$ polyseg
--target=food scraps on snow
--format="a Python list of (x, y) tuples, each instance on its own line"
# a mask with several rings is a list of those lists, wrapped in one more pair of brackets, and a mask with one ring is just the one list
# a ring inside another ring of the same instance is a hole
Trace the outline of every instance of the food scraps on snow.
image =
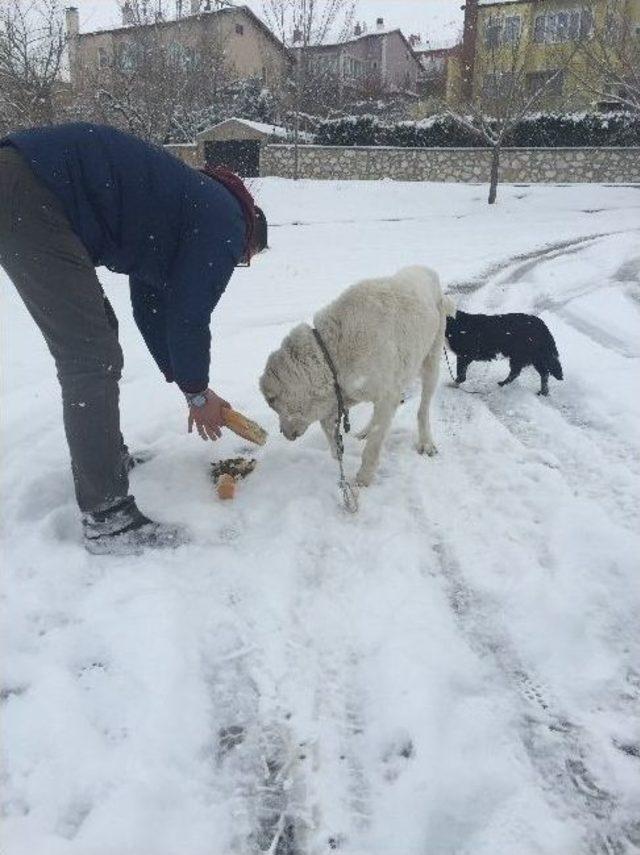
[(217, 492), (220, 499), (225, 500), (233, 499), (235, 495), (236, 482), (248, 476), (254, 469), (256, 465), (256, 459), (239, 457), (219, 461), (211, 464), (211, 475), (217, 487)]

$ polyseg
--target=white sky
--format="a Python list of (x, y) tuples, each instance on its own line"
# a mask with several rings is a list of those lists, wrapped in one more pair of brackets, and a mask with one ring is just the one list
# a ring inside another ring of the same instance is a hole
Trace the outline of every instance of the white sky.
[[(374, 28), (377, 17), (384, 17), (386, 27), (401, 27), (405, 34), (418, 33), (436, 45), (453, 42), (461, 29), (463, 0), (358, 0), (357, 18), (367, 22), (370, 29)], [(89, 31), (118, 24), (120, 20), (119, 9), (116, 0), (68, 0), (68, 5), (75, 5), (79, 8), (81, 31)], [(249, 6), (260, 16), (262, 0), (244, 0), (244, 4)], [(166, 10), (172, 13), (175, 8), (175, 0), (164, 0)], [(189, 0), (184, 0), (184, 5), (188, 8)], [(243, 4), (238, 0), (238, 6)]]

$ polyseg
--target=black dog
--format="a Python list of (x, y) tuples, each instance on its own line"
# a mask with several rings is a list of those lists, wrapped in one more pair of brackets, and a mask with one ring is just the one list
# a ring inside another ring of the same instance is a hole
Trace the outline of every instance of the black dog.
[(467, 369), (473, 361), (490, 361), (501, 355), (510, 359), (510, 371), (508, 377), (499, 383), (500, 386), (510, 383), (517, 378), (524, 367), (531, 365), (538, 371), (541, 381), (540, 395), (548, 395), (548, 379), (550, 374), (558, 380), (563, 380), (563, 373), (554, 339), (544, 322), (536, 316), (518, 313), (498, 315), (469, 314), (458, 310), (455, 317), (448, 317), (446, 324), (446, 337), (450, 347), (457, 357), (457, 384), (465, 382)]

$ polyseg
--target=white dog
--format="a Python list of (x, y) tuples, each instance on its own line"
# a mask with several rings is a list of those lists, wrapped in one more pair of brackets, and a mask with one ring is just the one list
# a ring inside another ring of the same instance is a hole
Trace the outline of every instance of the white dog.
[[(442, 294), (437, 273), (425, 267), (408, 267), (392, 277), (362, 281), (352, 286), (333, 302), (314, 316), (314, 323), (336, 372), (340, 390), (347, 408), (361, 402), (373, 402), (373, 414), (369, 426), (359, 437), (366, 440), (357, 480), (360, 485), (369, 485), (376, 471), (382, 444), (407, 385), (419, 375), (422, 380), (422, 395), (418, 413), (419, 453), (431, 455), (437, 452), (430, 429), (429, 406), (437, 381), (447, 316), (455, 314), (454, 302)], [(319, 421), (327, 437), (332, 453), (336, 454), (334, 430), (338, 413), (337, 395), (329, 362), (310, 326), (302, 323), (291, 331), (278, 350), (271, 354), (259, 384), (268, 405), (279, 415), (281, 431), (287, 439), (294, 440), (303, 434), (312, 422)]]

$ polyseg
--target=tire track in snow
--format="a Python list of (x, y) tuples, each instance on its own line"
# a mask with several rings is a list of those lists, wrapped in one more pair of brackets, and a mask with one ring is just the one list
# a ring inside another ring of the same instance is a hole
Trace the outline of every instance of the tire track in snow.
[[(341, 544), (330, 541), (321, 529), (315, 538), (306, 537), (297, 544), (290, 559), (296, 569), (296, 589), (291, 601), (281, 653), (266, 663), (260, 651), (248, 650), (238, 639), (228, 642), (229, 654), (204, 662), (215, 719), (226, 723), (212, 734), (216, 745), (212, 761), (218, 798), (230, 804), (234, 831), (231, 851), (237, 855), (265, 852), (274, 855), (308, 855), (340, 850), (367, 829), (371, 810), (369, 786), (361, 753), (366, 721), (358, 652), (338, 624), (326, 633), (318, 632), (349, 555)], [(235, 609), (235, 621), (244, 624), (241, 605)], [(221, 634), (218, 628), (210, 637)]]
[[(448, 291), (453, 294), (460, 295), (474, 294), (486, 289), (508, 286), (521, 281), (533, 270), (544, 263), (569, 255), (578, 254), (603, 239), (619, 235), (637, 233), (637, 228), (613, 230), (612, 232), (595, 233), (575, 238), (543, 245), (528, 252), (511, 256), (490, 266), (477, 276), (470, 280), (454, 281), (449, 284)], [(540, 312), (563, 305), (567, 302), (601, 287), (599, 283), (555, 301), (548, 299), (536, 305), (536, 311)]]
[[(576, 410), (571, 404), (546, 401), (539, 406), (548, 406), (560, 416), (564, 423), (562, 431), (557, 431), (551, 422), (546, 430), (532, 418), (527, 418), (522, 411), (517, 413), (503, 397), (491, 393), (487, 396), (477, 396), (478, 400), (515, 439), (547, 466), (558, 471), (575, 494), (583, 495), (600, 503), (615, 523), (635, 532), (640, 512), (640, 503), (637, 496), (637, 485), (640, 479), (640, 461), (637, 451), (616, 436)], [(620, 473), (614, 485), (603, 485), (603, 473), (611, 470), (615, 467)], [(593, 447), (587, 455), (581, 446), (585, 441)], [(530, 406), (536, 406), (537, 399)]]
[(576, 238), (543, 245), (528, 252), (511, 256), (501, 261), (491, 265), (473, 279), (450, 282), (448, 289), (450, 293), (464, 295), (474, 293), (487, 286), (492, 282), (505, 280), (516, 281), (522, 278), (532, 269), (541, 263), (571, 252), (576, 252), (602, 237), (622, 233), (619, 231), (608, 233), (596, 233)]
[(555, 305), (550, 301), (546, 301), (547, 304), (538, 309), (539, 312), (548, 310), (552, 311), (581, 333), (604, 348), (610, 350), (627, 359), (636, 359), (640, 357), (640, 350), (627, 344), (616, 336), (602, 329), (595, 324), (581, 317), (567, 306)]
[[(426, 503), (415, 464), (410, 463), (404, 455), (394, 459), (394, 468), (407, 486), (407, 509), (415, 536), (423, 539), (425, 555), (435, 556), (437, 568), (434, 573), (433, 563), (425, 558), (423, 576), (436, 579), (443, 588), (463, 638), (482, 659), (492, 661), (506, 692), (518, 698), (521, 709), (520, 739), (532, 765), (539, 776), (550, 807), (559, 815), (572, 819), (584, 828), (585, 851), (602, 855), (620, 855), (634, 851), (640, 830), (622, 809), (617, 795), (600, 782), (592, 771), (592, 751), (589, 734), (571, 719), (540, 679), (525, 667), (510, 639), (496, 628), (500, 622), (493, 619), (499, 607), (472, 587), (455, 555), (439, 522), (428, 522), (432, 514)], [(474, 416), (458, 410), (459, 415), (447, 418), (461, 426)], [(475, 483), (479, 481), (470, 459), (465, 465)], [(469, 410), (475, 405), (468, 399), (462, 409)]]
[[(202, 647), (202, 669), (212, 712), (212, 732), (209, 753), (213, 792), (217, 800), (228, 805), (233, 832), (221, 851), (243, 855), (251, 853), (270, 853), (274, 855), (302, 855), (304, 850), (298, 848), (289, 809), (294, 794), (293, 779), (298, 750), (284, 716), (273, 716), (265, 710), (260, 686), (254, 676), (264, 669), (261, 652), (242, 643), (237, 627), (221, 625), (210, 628)], [(235, 624), (244, 624), (239, 607), (234, 616)]]
[[(320, 531), (314, 541), (304, 540), (297, 545), (295, 561), (299, 569), (297, 591), (290, 611), (286, 682), (291, 688), (291, 721), (302, 747), (299, 772), (306, 801), (297, 806), (295, 820), (298, 839), (302, 842), (304, 855), (340, 850), (368, 827), (371, 812), (369, 787), (361, 754), (362, 739), (366, 724), (364, 692), (359, 674), (359, 656), (352, 640), (339, 624), (320, 631), (327, 608), (333, 597), (340, 598), (340, 579), (350, 556), (340, 541), (330, 540)], [(309, 688), (308, 712), (295, 708), (297, 691), (302, 684)]]
[[(535, 678), (522, 667), (506, 639), (497, 639), (476, 615), (468, 624), (468, 615), (477, 599), (476, 593), (467, 586), (462, 569), (452, 557), (443, 539), (436, 539), (434, 545), (452, 608), (459, 617), (462, 631), (481, 654), (491, 652), (501, 671), (520, 696), (537, 710), (537, 715), (523, 718), (523, 743), (551, 793), (561, 794), (563, 806), (572, 813), (572, 805), (579, 805), (586, 818), (586, 841), (589, 851), (614, 855), (640, 850), (640, 823), (623, 812), (616, 794), (600, 784), (590, 770), (590, 737), (568, 718)], [(633, 489), (640, 472), (638, 451), (569, 403), (543, 402), (558, 411), (569, 430), (579, 430), (582, 440), (586, 435), (606, 464), (585, 467), (585, 454), (580, 455), (571, 443), (565, 443), (557, 456), (557, 470), (573, 490), (584, 489), (585, 475), (589, 480), (593, 498), (601, 504), (605, 499), (611, 518), (635, 531), (639, 506)], [(583, 251), (611, 234), (589, 236), (561, 244), (555, 244), (541, 252), (516, 259), (517, 263), (503, 262), (488, 273), (494, 278), (483, 284), (481, 278), (457, 287), (459, 293), (505, 288), (521, 280), (536, 267), (554, 259)], [(475, 406), (484, 406), (517, 441), (530, 451), (547, 452), (550, 440), (532, 420), (513, 417), (505, 410), (504, 396), (489, 395), (466, 400), (463, 405), (468, 412)], [(622, 342), (590, 325), (588, 330), (566, 307), (573, 299), (603, 286), (597, 285), (558, 299), (547, 298), (535, 305), (535, 310), (556, 312), (599, 345), (628, 358), (638, 356)], [(612, 494), (602, 491), (602, 471), (612, 462), (631, 470), (626, 490), (618, 489)], [(630, 691), (635, 672), (629, 667), (627, 678), (628, 686), (620, 691), (619, 698), (627, 704), (638, 705), (639, 693)], [(635, 263), (621, 267), (618, 277), (626, 279), (638, 271)], [(456, 414), (447, 403), (448, 422), (457, 421), (461, 416), (459, 403)], [(637, 745), (621, 746), (614, 744), (621, 751), (635, 757)], [(560, 746), (550, 752), (552, 733)], [(491, 308), (497, 308), (497, 297), (494, 293)]]
[[(522, 724), (523, 744), (542, 778), (551, 797), (560, 797), (559, 805), (577, 818), (584, 817), (585, 837), (589, 852), (617, 855), (640, 851), (640, 824), (622, 805), (614, 790), (599, 781), (593, 771), (596, 754), (595, 742), (585, 729), (576, 724), (540, 680), (523, 665), (508, 638), (498, 636), (490, 616), (491, 606), (468, 585), (462, 568), (444, 539), (436, 534), (434, 544), (449, 601), (460, 620), (460, 626), (472, 646), (476, 645), (479, 653), (493, 657), (506, 682), (528, 705), (534, 714), (524, 714)], [(446, 422), (461, 424), (465, 421), (472, 422), (472, 410), (487, 404), (481, 398), (465, 399), (462, 405), (453, 406), (452, 395), (443, 405), (448, 411)], [(632, 691), (634, 670), (630, 665), (627, 674), (627, 684), (619, 691), (619, 705), (627, 706), (630, 718), (640, 699), (640, 693)], [(475, 460), (470, 459), (465, 466), (471, 477), (480, 482), (481, 471), (474, 471)]]

